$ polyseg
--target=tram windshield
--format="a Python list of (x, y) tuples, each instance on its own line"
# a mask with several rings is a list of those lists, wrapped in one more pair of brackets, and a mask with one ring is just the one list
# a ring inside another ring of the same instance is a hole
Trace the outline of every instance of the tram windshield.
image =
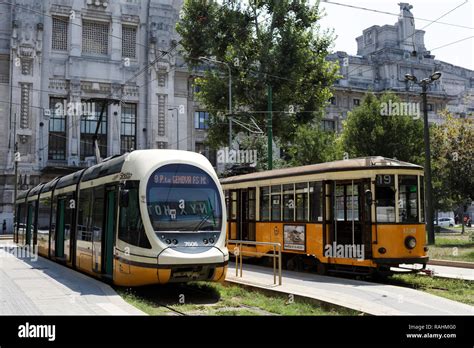
[(147, 207), (149, 216), (155, 232), (188, 232), (211, 231), (220, 231), (222, 224), (222, 210), (220, 192), (212, 178), (205, 172), (197, 167), (185, 164), (170, 164), (157, 169), (151, 176), (147, 185)]

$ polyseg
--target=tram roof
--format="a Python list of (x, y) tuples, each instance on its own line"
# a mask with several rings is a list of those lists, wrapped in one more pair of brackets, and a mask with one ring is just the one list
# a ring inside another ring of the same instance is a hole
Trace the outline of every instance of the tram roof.
[(365, 157), (329, 162), (289, 168), (285, 168), (241, 175), (220, 179), (221, 184), (228, 184), (248, 181), (252, 181), (287, 177), (322, 173), (329, 172), (334, 172), (355, 170), (374, 169), (385, 169), (389, 168), (404, 169), (418, 169), (422, 171), (423, 167), (411, 163), (379, 156), (374, 157)]

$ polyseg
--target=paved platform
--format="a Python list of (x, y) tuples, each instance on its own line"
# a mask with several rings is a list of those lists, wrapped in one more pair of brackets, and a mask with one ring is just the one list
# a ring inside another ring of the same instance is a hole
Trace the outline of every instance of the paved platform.
[(36, 261), (34, 255), (27, 255), (30, 257), (15, 257), (15, 252), (6, 246), (13, 246), (10, 240), (0, 240), (0, 315), (146, 315), (144, 313), (127, 303), (108, 285), (92, 278), (39, 256)]
[(245, 285), (249, 285), (268, 290), (316, 299), (320, 301), (338, 305), (372, 315), (474, 315), (474, 307), (419, 291), (407, 288), (342, 278), (323, 276), (312, 274), (287, 271), (283, 271), (283, 279), (281, 287), (273, 284), (273, 269), (259, 266), (243, 264), (243, 278), (235, 277), (235, 264), (229, 263), (226, 281)]

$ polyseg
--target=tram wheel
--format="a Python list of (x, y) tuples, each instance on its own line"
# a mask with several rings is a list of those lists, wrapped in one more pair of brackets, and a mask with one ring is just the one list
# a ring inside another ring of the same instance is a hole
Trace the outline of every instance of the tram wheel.
[(298, 267), (297, 266), (297, 262), (296, 257), (292, 257), (287, 260), (286, 265), (287, 270), (292, 271), (296, 271)]
[(316, 267), (317, 274), (322, 275), (326, 275), (327, 273), (328, 268), (327, 264), (321, 263), (323, 262), (318, 261)]

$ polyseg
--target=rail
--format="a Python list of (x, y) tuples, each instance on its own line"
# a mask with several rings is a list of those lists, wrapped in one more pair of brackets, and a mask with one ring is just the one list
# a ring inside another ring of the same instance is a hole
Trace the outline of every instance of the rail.
[[(278, 285), (282, 285), (282, 256), (281, 243), (266, 242), (262, 242), (239, 240), (228, 240), (227, 243), (236, 245), (233, 251), (236, 258), (235, 265), (236, 263), (236, 277), (239, 277), (239, 269), (240, 267), (240, 277), (242, 277), (242, 271), (243, 267), (242, 258), (244, 252), (246, 256), (264, 256), (273, 258), (273, 266), (274, 284), (278, 283), (277, 282), (277, 272), (279, 280)], [(244, 245), (254, 245), (256, 246), (261, 245), (272, 246), (273, 250), (272, 254), (263, 253), (259, 252), (247, 251), (243, 251), (242, 246)], [(277, 268), (277, 258), (278, 260), (278, 271)]]

